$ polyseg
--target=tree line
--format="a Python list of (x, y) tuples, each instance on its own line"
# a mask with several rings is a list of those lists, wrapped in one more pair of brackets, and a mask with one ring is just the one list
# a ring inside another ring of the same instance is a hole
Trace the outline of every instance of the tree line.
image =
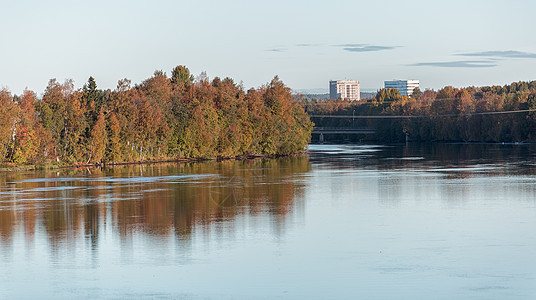
[(302, 106), (295, 102), (289, 89), (277, 76), (269, 83), (259, 88), (246, 91), (230, 78), (214, 78), (211, 82), (203, 73), (196, 81), (186, 66), (176, 66), (169, 77), (163, 71), (155, 71), (153, 76), (134, 86), (129, 79), (121, 79), (114, 90), (100, 90), (92, 76), (81, 89), (75, 89), (72, 79), (61, 83), (54, 79), (50, 80), (41, 98), (33, 91), (25, 90), (22, 95), (13, 95), (6, 89), (0, 90), (0, 161), (19, 163), (40, 163), (52, 161), (71, 163), (127, 162), (183, 158), (209, 158), (254, 155), (285, 155), (304, 150), (309, 141), (313, 125)]
[(354, 119), (319, 118), (314, 120), (317, 126), (332, 127), (368, 127), (377, 129), (373, 139), (385, 142), (401, 142), (407, 139), (418, 141), (488, 142), (536, 142), (536, 81), (530, 82), (517, 82), (503, 86), (493, 86), (458, 88), (447, 86), (437, 91), (431, 90), (421, 91), (417, 89), (411, 97), (403, 96), (395, 89), (380, 89), (373, 98), (357, 103), (341, 100), (316, 101), (300, 100), (304, 108), (310, 115), (338, 115), (355, 116)]

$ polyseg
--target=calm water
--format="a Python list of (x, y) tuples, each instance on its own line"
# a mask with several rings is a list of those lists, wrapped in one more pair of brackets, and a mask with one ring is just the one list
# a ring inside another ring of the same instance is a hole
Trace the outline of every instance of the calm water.
[(96, 169), (63, 170), (58, 172), (0, 174), (0, 299), (146, 298), (221, 299), (536, 299), (536, 147), (524, 145), (411, 145), (407, 146), (310, 146), (309, 156), (266, 160), (213, 162), (189, 164), (167, 164)]

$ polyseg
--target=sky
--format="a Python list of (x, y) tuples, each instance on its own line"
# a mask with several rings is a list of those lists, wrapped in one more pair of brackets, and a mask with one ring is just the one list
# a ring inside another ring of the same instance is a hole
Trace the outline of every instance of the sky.
[(327, 92), (329, 80), (346, 79), (360, 81), (362, 90), (378, 90), (386, 79), (419, 79), (422, 89), (437, 89), (449, 85), (458, 87), (508, 84), (512, 82), (536, 80), (536, 17), (536, 1), (528, 0), (497, 1), (463, 0), (440, 1), (420, 0), (351, 1), (281, 0), (264, 1), (248, 0), (221, 1), (123, 0), (88, 1), (68, 0), (27, 0), (9, 1), (1, 0), (0, 27), (2, 31), (0, 49), (0, 87), (19, 95), (26, 87), (42, 95), (50, 79), (54, 78), (61, 82), (71, 78), (79, 89), (93, 75), (100, 89), (114, 89), (120, 79), (127, 78), (137, 84), (152, 76), (155, 70), (162, 70), (169, 75), (173, 67), (185, 64), (195, 76), (205, 71), (209, 77), (230, 77), (247, 88), (260, 87), (277, 75), (293, 90)]

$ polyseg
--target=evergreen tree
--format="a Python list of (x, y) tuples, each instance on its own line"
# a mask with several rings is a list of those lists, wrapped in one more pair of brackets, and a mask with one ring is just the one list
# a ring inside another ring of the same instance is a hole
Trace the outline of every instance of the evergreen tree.
[(188, 68), (184, 66), (180, 65), (175, 67), (172, 71), (171, 82), (174, 87), (181, 90), (188, 87), (194, 80), (194, 76), (190, 74), (190, 72)]

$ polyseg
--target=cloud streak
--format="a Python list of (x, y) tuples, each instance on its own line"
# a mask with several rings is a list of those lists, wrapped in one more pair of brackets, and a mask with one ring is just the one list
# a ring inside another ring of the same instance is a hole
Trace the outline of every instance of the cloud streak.
[(536, 53), (525, 52), (510, 50), (506, 51), (489, 51), (477, 52), (469, 53), (457, 54), (458, 56), (477, 57), (503, 58), (536, 58)]
[[(358, 43), (349, 43), (345, 44), (330, 45), (333, 47), (342, 48), (342, 50), (349, 52), (359, 53), (364, 52), (374, 52), (388, 50), (392, 50), (400, 47), (398, 46), (393, 46), (373, 45)], [(305, 48), (312, 48), (328, 46), (329, 45), (314, 43), (300, 43), (294, 45), (294, 47)], [(270, 49), (264, 50), (270, 52), (284, 52), (289, 51), (289, 49), (284, 47), (275, 47)], [(290, 50), (294, 50), (291, 46)]]
[(353, 44), (349, 43), (351, 44), (343, 44), (335, 45), (335, 47), (363, 47), (368, 45), (366, 44)]
[(351, 52), (372, 52), (386, 50), (391, 50), (396, 48), (398, 47), (390, 46), (384, 46), (368, 45), (364, 45), (362, 46), (348, 47), (342, 48), (346, 51)]
[(491, 61), (451, 61), (447, 62), (425, 62), (417, 63), (409, 65), (410, 66), (428, 66), (434, 67), (457, 68), (489, 68), (498, 66), (497, 64)]
[(272, 52), (284, 52), (288, 50), (284, 48), (271, 48), (273, 49), (268, 49), (265, 51)]
[(296, 44), (297, 47), (314, 47), (321, 46), (321, 44), (307, 43), (302, 43), (300, 44)]

